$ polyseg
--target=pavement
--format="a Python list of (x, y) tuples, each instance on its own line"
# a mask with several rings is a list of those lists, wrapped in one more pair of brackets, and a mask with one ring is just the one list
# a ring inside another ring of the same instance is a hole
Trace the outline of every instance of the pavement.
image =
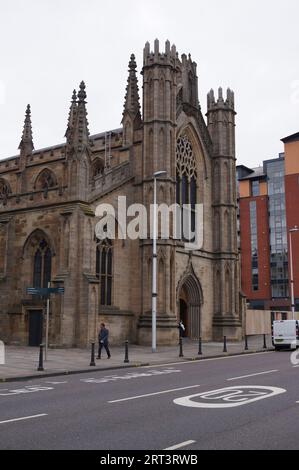
[[(245, 352), (245, 346), (244, 342), (227, 343), (227, 353), (223, 352), (223, 343), (211, 342), (202, 344), (202, 355), (198, 355), (199, 342), (183, 339), (183, 357), (179, 357), (180, 353), (179, 346), (169, 347), (158, 347), (156, 353), (152, 353), (151, 347), (129, 345), (129, 363), (125, 363), (125, 347), (111, 347), (111, 359), (107, 359), (105, 351), (103, 351), (101, 360), (96, 360), (96, 367), (90, 367), (91, 351), (87, 349), (48, 349), (47, 359), (44, 363), (44, 372), (38, 371), (39, 357), (39, 348), (5, 346), (5, 365), (0, 365), (0, 382), (8, 382), (19, 381), (42, 377), (48, 377), (84, 373), (89, 373), (93, 371), (114, 370), (119, 369), (164, 364), (169, 364), (180, 361), (192, 361), (204, 359), (255, 353), (264, 351), (264, 336), (251, 336), (248, 341), (249, 350)], [(267, 336), (267, 350), (273, 350), (271, 336)]]

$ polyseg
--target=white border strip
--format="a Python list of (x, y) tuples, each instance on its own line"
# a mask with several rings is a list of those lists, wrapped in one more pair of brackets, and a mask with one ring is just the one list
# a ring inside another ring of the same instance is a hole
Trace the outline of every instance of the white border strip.
[(196, 441), (190, 440), (191, 441), (187, 441), (177, 445), (164, 449), (166, 451), (170, 451), (179, 449), (196, 443)]
[(31, 416), (19, 418), (4, 421), (0, 421), (0, 424), (2, 424), (21, 421), (32, 419), (48, 416), (47, 414), (40, 414), (38, 415)]
[(272, 371), (268, 371), (257, 373), (252, 374), (238, 377), (232, 378), (227, 379), (227, 381), (232, 381), (242, 379), (253, 377), (257, 376), (270, 374), (273, 373), (279, 372), (279, 370), (270, 370)]
[(172, 366), (176, 365), (193, 364), (199, 364), (210, 361), (215, 361), (232, 359), (239, 358), (249, 358), (257, 355), (274, 354), (274, 352), (272, 351), (267, 351), (265, 352), (261, 352), (245, 354), (242, 354), (230, 356), (223, 356), (219, 357), (209, 358), (208, 357), (203, 359), (194, 358), (194, 360), (191, 359), (187, 361), (179, 361), (171, 363), (164, 363), (162, 364), (158, 363), (153, 365), (145, 366), (141, 366), (142, 369), (154, 368)]
[(159, 392), (143, 395), (126, 398), (117, 400), (109, 401), (110, 404), (123, 402), (137, 399), (149, 397), (154, 396), (181, 391), (200, 387), (200, 385), (195, 385), (193, 386), (189, 386), (189, 387), (167, 390)]

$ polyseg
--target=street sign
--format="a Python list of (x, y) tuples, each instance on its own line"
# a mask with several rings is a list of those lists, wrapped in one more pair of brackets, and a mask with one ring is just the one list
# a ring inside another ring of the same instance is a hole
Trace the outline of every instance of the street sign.
[(29, 288), (31, 287), (27, 288), (27, 294), (34, 295), (47, 296), (48, 294), (48, 289), (46, 288)]
[(49, 296), (47, 295), (54, 294), (64, 294), (64, 288), (59, 287), (57, 288), (40, 288), (28, 287), (27, 290), (27, 294), (32, 295)]
[(60, 287), (58, 288), (48, 288), (47, 290), (49, 294), (64, 294), (64, 288), (60, 288)]

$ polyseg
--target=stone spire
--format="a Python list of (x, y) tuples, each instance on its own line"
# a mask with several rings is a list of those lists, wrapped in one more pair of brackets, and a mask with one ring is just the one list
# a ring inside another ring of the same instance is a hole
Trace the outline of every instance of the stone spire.
[(124, 123), (125, 118), (128, 113), (133, 122), (137, 121), (138, 125), (141, 121), (140, 104), (139, 94), (138, 81), (136, 72), (137, 66), (135, 59), (135, 55), (133, 53), (130, 58), (129, 67), (129, 71), (128, 84), (127, 84), (125, 100), (122, 123)]
[(65, 135), (68, 145), (71, 141), (76, 119), (78, 106), (77, 105), (77, 94), (75, 89), (73, 92), (70, 110), (69, 113), (67, 128)]
[(19, 147), (20, 152), (21, 156), (27, 156), (31, 154), (34, 149), (33, 138), (32, 133), (31, 112), (30, 105), (28, 104), (26, 111), (26, 112), (23, 131), (22, 138)]
[(77, 153), (82, 153), (86, 149), (90, 148), (89, 132), (88, 125), (86, 105), (86, 97), (87, 97), (85, 89), (86, 89), (85, 83), (82, 80), (78, 94), (78, 99), (76, 102), (76, 96), (74, 92), (73, 99), (70, 112), (69, 119), (68, 128), (66, 134), (67, 140), (67, 144)]

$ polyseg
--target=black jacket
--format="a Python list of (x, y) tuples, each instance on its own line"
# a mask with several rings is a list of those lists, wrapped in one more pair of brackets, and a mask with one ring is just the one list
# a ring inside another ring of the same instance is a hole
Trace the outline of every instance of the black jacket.
[(104, 328), (100, 330), (99, 335), (99, 342), (101, 342), (105, 345), (108, 345), (109, 331), (108, 329)]

